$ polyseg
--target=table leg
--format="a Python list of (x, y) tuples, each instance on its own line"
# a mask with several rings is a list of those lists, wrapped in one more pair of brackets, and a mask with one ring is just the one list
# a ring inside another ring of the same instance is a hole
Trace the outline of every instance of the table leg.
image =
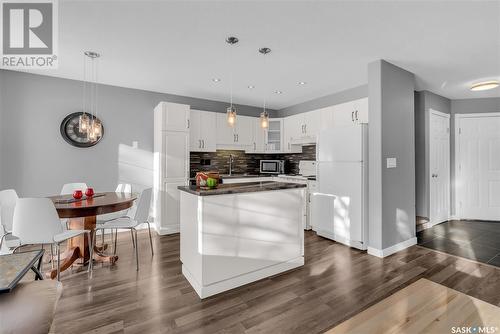
[[(90, 246), (88, 242), (87, 235), (84, 234), (79, 236), (72, 238), (67, 241), (67, 245), (65, 253), (67, 255), (62, 261), (60, 268), (61, 272), (68, 268), (78, 260), (82, 266), (87, 264), (90, 259)], [(84, 218), (73, 218), (69, 219), (68, 224), (69, 229), (87, 230), (91, 231), (91, 238), (93, 238), (96, 225), (96, 216), (89, 216)], [(107, 256), (101, 252), (109, 247), (105, 244), (99, 247), (94, 247), (94, 253), (93, 260), (100, 262), (106, 262), (113, 263), (118, 260), (118, 256)], [(55, 269), (47, 274), (53, 279), (57, 276), (57, 270)]]

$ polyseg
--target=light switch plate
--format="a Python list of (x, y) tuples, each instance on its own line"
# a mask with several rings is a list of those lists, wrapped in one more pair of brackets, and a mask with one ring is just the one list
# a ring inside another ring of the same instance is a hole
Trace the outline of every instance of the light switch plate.
[(386, 167), (389, 168), (396, 168), (397, 166), (397, 159), (394, 157), (390, 158), (387, 158), (386, 161)]

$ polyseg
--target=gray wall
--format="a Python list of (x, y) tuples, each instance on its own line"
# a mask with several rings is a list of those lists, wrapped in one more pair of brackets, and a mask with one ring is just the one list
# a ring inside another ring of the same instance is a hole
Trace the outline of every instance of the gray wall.
[(429, 218), (430, 212), (430, 191), (429, 187), (430, 169), (430, 109), (442, 112), (447, 114), (451, 114), (451, 100), (428, 91), (415, 92), (415, 152), (416, 174), (416, 215)]
[[(0, 79), (3, 83), (0, 104), (1, 115), (0, 130), (0, 178), (3, 188), (15, 188), (21, 196), (43, 196), (58, 193), (63, 183), (79, 181), (87, 182), (98, 190), (114, 189), (119, 181), (143, 184), (147, 183), (151, 174), (153, 142), (153, 108), (161, 101), (167, 101), (188, 104), (195, 109), (224, 112), (227, 103), (103, 85), (99, 86), (99, 107), (98, 116), (103, 122), (106, 134), (98, 145), (85, 149), (72, 147), (64, 141), (59, 132), (60, 123), (65, 116), (72, 112), (81, 111), (82, 101), (82, 81), (77, 81), (4, 70), (0, 70)], [(262, 109), (249, 106), (238, 106), (238, 112), (243, 115), (258, 116)], [(138, 150), (131, 147), (132, 141), (138, 141)]]
[[(379, 60), (368, 64), (368, 84), (370, 119), (369, 138), (370, 142), (369, 155), (369, 215), (370, 219), (369, 232), (369, 247), (381, 250), (415, 237), (415, 157), (414, 114), (414, 75), (383, 60)], [(389, 156), (397, 158), (397, 168), (386, 169), (386, 160)]]
[(456, 215), (455, 199), (456, 199), (455, 176), (455, 114), (480, 113), (500, 112), (500, 98), (478, 98), (476, 99), (459, 99), (451, 101), (451, 135), (450, 139), (451, 145), (451, 159), (450, 163), (451, 169), (451, 214)]
[(288, 107), (278, 110), (276, 117), (284, 117), (300, 113), (318, 109), (358, 99), (363, 98), (368, 96), (368, 85), (363, 85), (332, 94), (312, 100)]

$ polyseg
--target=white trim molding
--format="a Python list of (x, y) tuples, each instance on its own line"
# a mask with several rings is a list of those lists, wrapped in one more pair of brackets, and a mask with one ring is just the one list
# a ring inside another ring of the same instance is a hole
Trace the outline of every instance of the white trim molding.
[(410, 247), (417, 244), (417, 239), (418, 238), (414, 237), (384, 249), (380, 250), (369, 246), (367, 250), (368, 254), (382, 258), (390, 255)]

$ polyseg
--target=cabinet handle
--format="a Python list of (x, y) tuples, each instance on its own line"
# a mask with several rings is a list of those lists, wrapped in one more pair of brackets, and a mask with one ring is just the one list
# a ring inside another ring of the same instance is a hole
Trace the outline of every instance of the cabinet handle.
[(355, 111), (355, 115), (356, 121), (360, 120), (358, 118), (358, 110)]
[(201, 140), (199, 140), (199, 148), (201, 148)]
[(202, 143), (202, 148), (205, 148), (205, 143), (203, 138)]
[(233, 142), (236, 142), (236, 136), (237, 135), (233, 134)]
[(354, 111), (352, 111), (351, 115), (351, 119), (353, 123), (354, 121)]
[(253, 145), (254, 147), (254, 152), (256, 149), (256, 143), (254, 141)]
[(239, 142), (239, 134), (236, 134), (236, 141)]
[(188, 118), (187, 123), (187, 127), (189, 130), (190, 126), (190, 121)]
[(304, 133), (307, 133), (307, 124), (305, 124), (304, 127)]

